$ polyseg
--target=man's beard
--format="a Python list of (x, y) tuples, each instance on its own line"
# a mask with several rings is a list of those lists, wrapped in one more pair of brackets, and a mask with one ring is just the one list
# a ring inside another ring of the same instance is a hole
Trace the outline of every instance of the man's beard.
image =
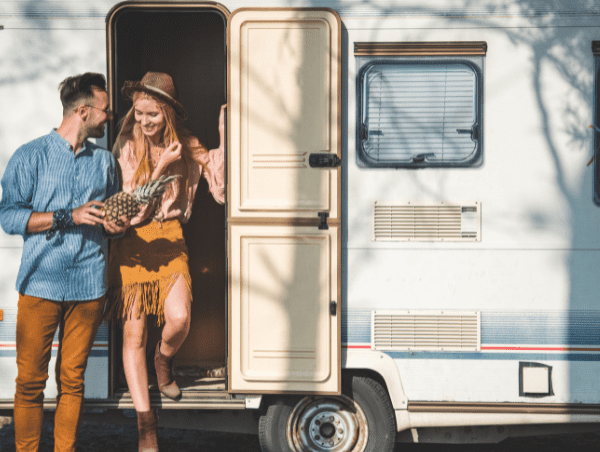
[(102, 126), (90, 127), (87, 131), (87, 133), (88, 137), (95, 138), (103, 138), (105, 133), (104, 130), (104, 125), (100, 125)]

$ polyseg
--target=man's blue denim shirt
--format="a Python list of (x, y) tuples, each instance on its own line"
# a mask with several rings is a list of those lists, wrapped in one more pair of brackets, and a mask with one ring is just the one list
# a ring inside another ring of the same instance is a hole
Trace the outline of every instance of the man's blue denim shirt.
[(16, 287), (19, 293), (57, 301), (79, 301), (96, 299), (105, 294), (107, 287), (106, 277), (107, 269), (108, 239), (102, 226), (81, 225), (59, 231), (48, 241), (46, 237), (46, 231), (39, 233), (26, 233), (26, 227), (32, 212), (49, 212), (61, 209), (72, 210), (92, 200), (103, 201), (118, 191), (119, 185), (116, 163), (111, 153), (88, 141), (84, 142), (83, 148), (75, 155), (68, 142), (54, 130), (48, 134), (21, 146), (10, 159), (2, 178), (2, 199), (0, 203), (0, 224), (7, 234), (21, 234), (24, 238), (23, 252)]

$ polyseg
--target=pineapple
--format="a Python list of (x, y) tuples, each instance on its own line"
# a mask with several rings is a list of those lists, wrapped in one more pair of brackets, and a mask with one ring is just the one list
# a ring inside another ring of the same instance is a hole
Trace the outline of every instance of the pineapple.
[(166, 189), (169, 183), (179, 177), (179, 175), (174, 175), (170, 176), (162, 176), (143, 185), (135, 189), (130, 193), (121, 191), (104, 201), (103, 211), (104, 211), (107, 219), (116, 223), (117, 225), (122, 226), (122, 222), (119, 218), (124, 215), (131, 219), (139, 212), (142, 206), (160, 198)]

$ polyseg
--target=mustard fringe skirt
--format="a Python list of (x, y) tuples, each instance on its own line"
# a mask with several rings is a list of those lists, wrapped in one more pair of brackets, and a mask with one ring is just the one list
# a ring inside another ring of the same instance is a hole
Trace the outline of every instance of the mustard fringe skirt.
[(152, 221), (127, 229), (124, 237), (112, 240), (109, 255), (107, 305), (105, 316), (106, 321), (120, 320), (134, 315), (137, 319), (142, 313), (156, 316), (158, 327), (164, 323), (164, 302), (177, 279), (182, 275), (191, 295), (191, 280), (188, 263), (188, 252), (179, 220), (174, 219), (159, 223)]

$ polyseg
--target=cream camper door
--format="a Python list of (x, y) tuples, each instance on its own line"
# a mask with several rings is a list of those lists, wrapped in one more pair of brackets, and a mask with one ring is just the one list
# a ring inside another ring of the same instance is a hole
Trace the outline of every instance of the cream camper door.
[(341, 22), (333, 10), (248, 8), (234, 11), (228, 22), (228, 199), (229, 305), (229, 389), (234, 392), (340, 392), (340, 168), (333, 163), (329, 168), (309, 166), (311, 153), (326, 158), (340, 156), (340, 80)]

